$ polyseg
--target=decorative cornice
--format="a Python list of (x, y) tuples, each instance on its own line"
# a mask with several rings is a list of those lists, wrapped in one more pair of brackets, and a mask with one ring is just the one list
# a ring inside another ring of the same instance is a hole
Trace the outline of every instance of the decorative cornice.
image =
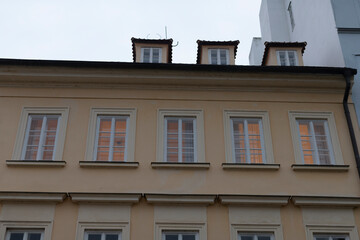
[(256, 164), (250, 163), (252, 164), (233, 163), (222, 163), (222, 168), (225, 170), (251, 170), (249, 169), (258, 170), (277, 170), (280, 168), (280, 164)]
[(0, 192), (0, 201), (25, 202), (63, 202), (67, 195), (66, 193), (41, 193), (21, 192)]
[(120, 194), (113, 193), (115, 194), (105, 193), (69, 193), (69, 197), (70, 196), (72, 201), (74, 202), (83, 203), (85, 202), (90, 203), (136, 203), (140, 201), (141, 195), (140, 193), (130, 194)]
[(293, 196), (291, 199), (294, 204), (294, 205), (301, 206), (319, 206), (338, 207), (355, 207), (360, 206), (360, 198), (356, 197), (323, 197), (303, 196)]
[(152, 162), (151, 164), (152, 168), (169, 168), (188, 169), (209, 169), (210, 167), (210, 163), (202, 163), (198, 162), (192, 163), (188, 163), (166, 162)]
[(100, 168), (107, 168), (105, 167), (114, 168), (112, 167), (119, 168), (136, 168), (139, 166), (139, 162), (118, 162), (100, 161), (80, 161), (79, 163), (80, 167), (84, 167), (95, 168), (99, 167)]
[(6, 164), (7, 166), (26, 167), (63, 167), (67, 164), (66, 163), (65, 161), (46, 161), (42, 160), (38, 161), (22, 160), (6, 160)]
[(147, 202), (151, 203), (160, 204), (206, 204), (204, 205), (214, 204), (216, 197), (216, 195), (199, 195), (183, 194), (185, 195), (177, 194), (145, 194), (145, 199), (146, 197)]
[(294, 164), (293, 163), (292, 168), (294, 171), (330, 171), (341, 172), (348, 171), (349, 169), (349, 165), (324, 165), (306, 164)]
[(219, 198), (222, 204), (227, 205), (233, 204), (236, 205), (264, 205), (279, 206), (283, 206), (288, 204), (289, 196), (260, 196), (240, 195), (219, 195)]

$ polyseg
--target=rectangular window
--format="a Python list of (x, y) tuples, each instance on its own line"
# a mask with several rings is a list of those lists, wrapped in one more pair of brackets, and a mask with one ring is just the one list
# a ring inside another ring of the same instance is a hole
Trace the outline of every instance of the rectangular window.
[(243, 118), (231, 117), (232, 142), (233, 144), (233, 161), (236, 163), (263, 163), (266, 158), (265, 155), (265, 148), (262, 121), (260, 118)]
[(44, 236), (43, 230), (8, 230), (6, 236), (6, 240), (43, 240), (44, 238), (43, 234)]
[(290, 21), (292, 30), (293, 31), (295, 27), (295, 22), (292, 9), (292, 3), (291, 0), (288, 6), (288, 9)]
[(196, 232), (191, 232), (183, 231), (185, 232), (171, 231), (164, 231), (162, 235), (162, 240), (198, 240), (198, 233)]
[(195, 147), (196, 139), (196, 117), (165, 117), (165, 143), (164, 156), (167, 162), (196, 162), (196, 151)]
[(218, 65), (229, 65), (229, 50), (227, 49), (209, 49), (209, 64)]
[(302, 156), (304, 164), (324, 164), (326, 165), (334, 163), (332, 148), (328, 124), (327, 120), (319, 120), (301, 119), (297, 119), (297, 122), (300, 139), (300, 147), (302, 152)]
[(162, 54), (162, 49), (160, 48), (141, 48), (141, 62), (146, 63), (159, 63), (161, 62)]
[(125, 161), (127, 158), (127, 146), (128, 126), (129, 116), (105, 116), (101, 115), (97, 117), (96, 137), (95, 141), (94, 154), (95, 160), (104, 161)]
[(31, 114), (28, 116), (28, 120), (25, 134), (25, 138), (21, 160), (53, 160), (54, 158), (55, 149), (58, 132), (58, 126), (60, 121), (61, 115), (39, 115)]
[(265, 233), (239, 233), (238, 236), (238, 240), (274, 240), (274, 238), (273, 234)]
[(84, 240), (121, 240), (121, 232), (109, 231), (110, 232), (94, 231), (86, 231), (84, 235)]
[(314, 235), (314, 240), (349, 240), (349, 237), (345, 235), (333, 235), (321, 234), (318, 234)]
[(280, 66), (298, 66), (297, 55), (296, 51), (276, 51), (277, 55), (278, 63)]

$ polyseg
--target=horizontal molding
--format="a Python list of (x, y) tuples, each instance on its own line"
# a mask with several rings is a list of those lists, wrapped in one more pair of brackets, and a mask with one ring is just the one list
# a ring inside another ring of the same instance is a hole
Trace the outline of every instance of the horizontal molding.
[(240, 205), (264, 205), (279, 206), (283, 206), (288, 204), (289, 196), (264, 196), (258, 195), (254, 196), (248, 195), (219, 195), (219, 199), (222, 204), (227, 205), (231, 204)]
[(81, 203), (81, 202), (96, 203), (136, 203), (140, 201), (141, 195), (140, 193), (130, 194), (123, 194), (117, 193), (119, 194), (113, 193), (69, 193), (69, 194), (71, 198), (72, 202), (76, 202)]
[(280, 164), (263, 164), (245, 163), (222, 163), (222, 168), (225, 170), (240, 170), (244, 169), (249, 170), (249, 169), (258, 170), (277, 170), (280, 168)]
[(152, 169), (153, 168), (169, 168), (188, 169), (186, 168), (195, 169), (209, 169), (210, 167), (210, 163), (200, 162), (190, 163), (186, 163), (168, 162), (151, 162)]
[(324, 165), (306, 164), (294, 164), (291, 166), (294, 171), (336, 171), (342, 172), (350, 170), (349, 169), (349, 165)]
[(23, 160), (6, 160), (6, 165), (9, 166), (27, 166), (32, 167), (30, 166), (39, 167), (63, 167), (67, 164), (66, 163), (65, 161), (49, 161), (41, 160), (37, 161)]
[(21, 192), (0, 192), (0, 201), (5, 201), (26, 202), (63, 202), (67, 195), (66, 193), (41, 193)]
[(100, 168), (107, 167), (111, 167), (128, 168), (136, 168), (139, 166), (139, 162), (119, 162), (101, 161), (80, 161), (79, 163), (80, 167), (87, 167), (91, 168), (102, 167)]
[(360, 206), (360, 197), (322, 197), (302, 196), (293, 196), (291, 199), (294, 204), (294, 205), (301, 206), (325, 206), (334, 207), (338, 206), (339, 207), (355, 207)]
[(195, 195), (187, 194), (145, 194), (145, 199), (146, 197), (147, 202), (151, 203), (160, 204), (207, 204), (205, 205), (213, 204), (215, 203), (216, 195), (199, 195), (193, 194)]
[(342, 27), (338, 27), (337, 29), (338, 33), (342, 33), (353, 34), (360, 34), (360, 28), (352, 28)]

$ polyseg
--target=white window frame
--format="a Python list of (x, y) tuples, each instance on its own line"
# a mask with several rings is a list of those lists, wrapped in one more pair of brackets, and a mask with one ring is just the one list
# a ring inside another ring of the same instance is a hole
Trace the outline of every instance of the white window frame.
[(113, 231), (105, 230), (107, 231), (101, 230), (85, 230), (84, 235), (84, 240), (88, 240), (88, 235), (91, 234), (101, 234), (101, 240), (105, 240), (106, 234), (116, 234), (120, 237), (119, 238), (118, 240), (122, 240), (122, 235), (121, 231)]
[(285, 62), (286, 62), (285, 66), (292, 66), (290, 65), (289, 56), (289, 52), (293, 52), (294, 54), (295, 61), (295, 65), (293, 66), (299, 66), (297, 51), (295, 50), (276, 50), (277, 60), (279, 66), (283, 66), (281, 64), (280, 56), (280, 52), (286, 53), (285, 54)]
[(30, 231), (42, 231), (42, 238), (41, 240), (51, 239), (52, 231), (52, 222), (42, 221), (1, 221), (0, 226), (0, 239), (3, 239), (8, 240), (9, 235), (8, 232), (11, 231), (19, 231), (23, 232)]
[(150, 51), (150, 62), (148, 63), (153, 63), (153, 51), (154, 49), (158, 49), (159, 51), (159, 62), (156, 63), (161, 63), (162, 61), (162, 48), (158, 47), (141, 47), (141, 58), (140, 60), (143, 64), (144, 62), (144, 51), (145, 49), (149, 49)]
[(113, 233), (111, 232), (120, 233), (121, 238), (119, 239), (121, 240), (129, 240), (130, 238), (130, 228), (129, 223), (121, 222), (79, 222), (78, 225), (77, 232), (77, 236), (76, 240), (88, 240), (85, 238), (87, 232), (101, 232), (108, 233), (106, 232)]
[[(302, 153), (300, 135), (298, 124), (297, 121), (298, 119), (317, 120), (317, 119), (322, 120), (326, 120), (327, 122), (329, 133), (331, 144), (332, 145), (328, 147), (330, 151), (332, 148), (333, 156), (333, 165), (343, 165), (344, 163), (341, 150), (339, 139), (337, 133), (334, 115), (332, 112), (309, 112), (289, 111), (289, 118), (292, 138), (295, 156), (295, 160), (296, 164), (304, 164), (303, 151)], [(315, 166), (319, 164), (314, 164)]]
[(31, 229), (23, 229), (25, 230), (19, 229), (11, 229), (7, 230), (7, 231), (5, 240), (10, 240), (11, 233), (17, 233), (15, 232), (24, 233), (24, 235), (23, 240), (29, 240), (28, 238), (28, 234), (31, 233), (41, 233), (41, 237), (40, 240), (44, 240), (44, 233), (43, 229), (39, 230)]
[(225, 50), (226, 54), (226, 64), (224, 65), (228, 65), (230, 64), (229, 53), (229, 49), (223, 48), (209, 48), (208, 51), (208, 60), (209, 64), (212, 64), (211, 59), (212, 61), (211, 56), (211, 51), (212, 51), (216, 50), (217, 52), (217, 61), (216, 65), (221, 65), (220, 52), (221, 50)]
[[(28, 139), (27, 138), (28, 129), (30, 122), (29, 120), (31, 115), (60, 115), (58, 122), (55, 145), (53, 155), (53, 161), (61, 161), (62, 159), (63, 152), (66, 134), (69, 109), (68, 107), (24, 107), (21, 114), (16, 140), (12, 157), (12, 160), (24, 160), (24, 156), (25, 156), (24, 152), (26, 149), (25, 145)], [(37, 161), (42, 161), (42, 160), (37, 157)], [(40, 154), (38, 150), (38, 156)]]
[(135, 145), (136, 125), (136, 108), (92, 108), (90, 112), (90, 116), (88, 132), (87, 144), (85, 157), (85, 161), (96, 161), (96, 148), (98, 143), (96, 142), (97, 138), (98, 129), (99, 125), (98, 116), (108, 116), (112, 117), (119, 116), (128, 116), (127, 125), (126, 142), (125, 151), (126, 153), (124, 161), (127, 162), (134, 162)]
[(238, 232), (238, 240), (241, 240), (241, 235), (252, 235), (254, 238), (254, 240), (258, 240), (258, 237), (266, 236), (270, 235), (270, 239), (273, 240), (275, 240), (274, 235), (274, 234), (270, 232), (271, 233), (267, 232), (268, 233), (262, 232)]
[(338, 235), (342, 236), (342, 235), (347, 237), (347, 240), (359, 240), (358, 234), (355, 226), (345, 226), (337, 225), (339, 226), (329, 225), (306, 225), (306, 240), (315, 240), (315, 236), (318, 235), (324, 235), (328, 236), (333, 235)]
[(231, 240), (240, 240), (240, 234), (262, 234), (260, 233), (268, 234), (272, 234), (272, 240), (283, 240), (283, 235), (281, 225), (277, 224), (231, 224)]
[(335, 234), (314, 234), (314, 240), (317, 240), (317, 237), (326, 238), (328, 238), (328, 240), (334, 240), (334, 237), (342, 237), (346, 240), (350, 240), (349, 239), (348, 235), (344, 235), (340, 234), (341, 235)]
[(195, 140), (194, 145), (194, 162), (205, 162), (205, 156), (204, 133), (204, 129), (203, 110), (173, 110), (162, 109), (158, 110), (157, 133), (157, 162), (168, 162), (165, 155), (166, 139), (167, 141), (166, 134), (166, 130), (165, 117), (194, 117), (196, 123), (194, 127), (195, 134), (194, 139)]
[(154, 239), (157, 240), (165, 240), (163, 232), (172, 232), (177, 233), (188, 232), (197, 233), (197, 235), (196, 240), (207, 240), (206, 224), (192, 223), (156, 223), (155, 226), (155, 235)]
[(190, 233), (195, 235), (195, 240), (199, 240), (199, 233), (196, 231), (173, 231), (165, 230), (167, 231), (162, 231), (162, 240), (166, 240), (165, 236), (167, 232), (168, 233), (179, 235), (178, 238), (178, 240), (183, 240), (183, 237), (181, 237), (187, 233)]
[(270, 164), (274, 163), (273, 149), (272, 145), (272, 141), (270, 129), (270, 123), (269, 116), (268, 112), (264, 111), (251, 111), (229, 110), (224, 110), (224, 129), (225, 137), (226, 159), (226, 163), (235, 163), (235, 154), (233, 133), (233, 129), (232, 118), (252, 119), (256, 118), (261, 120), (260, 133), (261, 131), (263, 136), (262, 143), (262, 148), (264, 149), (263, 154), (263, 164)]

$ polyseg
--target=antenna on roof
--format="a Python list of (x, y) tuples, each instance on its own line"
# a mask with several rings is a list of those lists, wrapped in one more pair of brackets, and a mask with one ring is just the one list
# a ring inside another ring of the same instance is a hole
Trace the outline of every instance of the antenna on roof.
[[(167, 37), (167, 26), (165, 26), (165, 39), (169, 39)], [(178, 46), (179, 42), (178, 40), (177, 43), (174, 45), (171, 46), (174, 47)]]

